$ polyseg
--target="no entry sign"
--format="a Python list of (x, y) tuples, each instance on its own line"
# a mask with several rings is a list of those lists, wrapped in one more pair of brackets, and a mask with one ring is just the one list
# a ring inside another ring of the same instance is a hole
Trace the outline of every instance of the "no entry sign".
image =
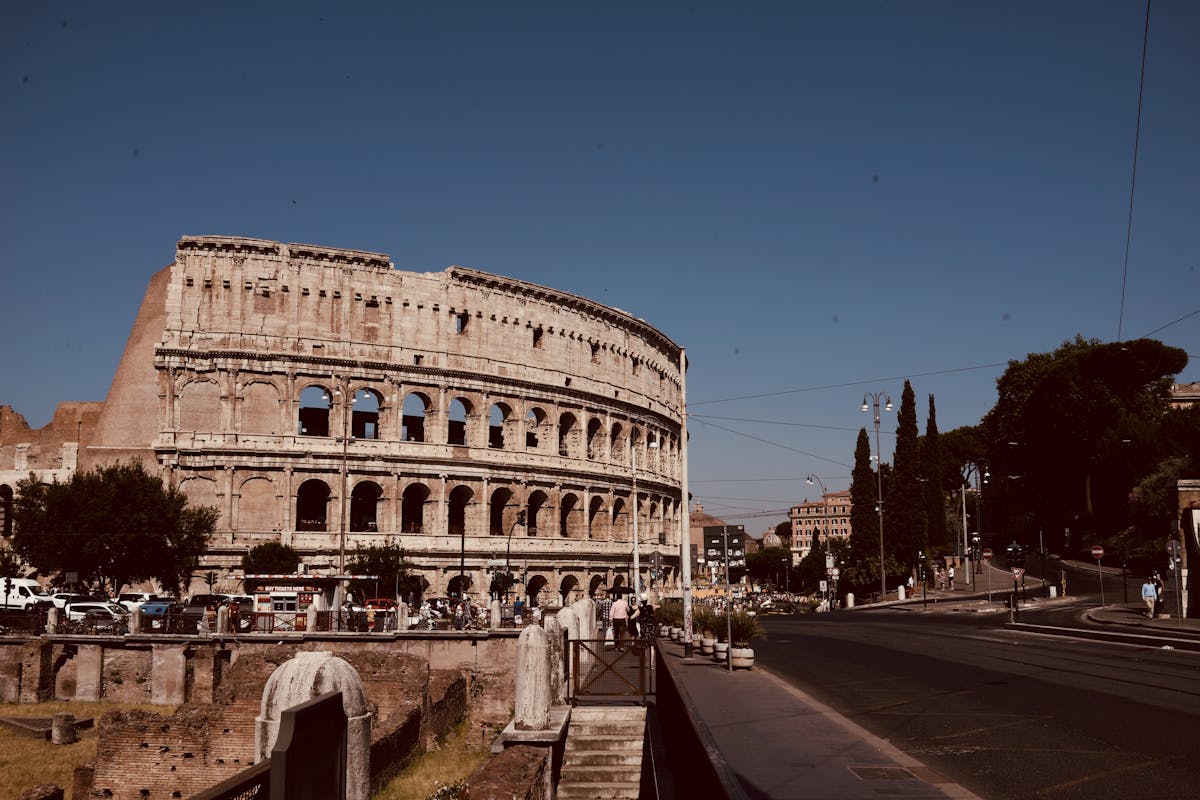
[(1091, 548), (1091, 554), (1093, 558), (1098, 560), (1102, 558), (1104, 554), (1104, 550), (1102, 546), (1096, 545)]
[(982, 552), (982, 556), (984, 560), (990, 561), (993, 556), (993, 552), (991, 548), (985, 548)]

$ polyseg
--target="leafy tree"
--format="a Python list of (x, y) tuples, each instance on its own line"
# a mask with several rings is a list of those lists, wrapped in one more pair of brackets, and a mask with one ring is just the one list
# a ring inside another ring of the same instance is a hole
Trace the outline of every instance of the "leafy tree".
[(253, 547), (243, 556), (241, 565), (245, 574), (290, 574), (295, 573), (300, 562), (300, 557), (297, 551), (293, 548), (280, 542), (267, 542)]
[(364, 548), (361, 544), (357, 545), (354, 555), (347, 561), (347, 569), (350, 574), (378, 576), (378, 580), (365, 581), (361, 580), (351, 581), (349, 587), (356, 597), (362, 599), (376, 597), (376, 591), (385, 596), (395, 596), (399, 599), (407, 599), (411, 594), (415, 600), (423, 593), (423, 585), (420, 576), (413, 573), (413, 564), (406, 559), (403, 549), (397, 543), (389, 542), (382, 545), (373, 544)]
[(220, 513), (212, 507), (189, 507), (185, 496), (176, 488), (164, 485), (160, 478), (149, 474), (139, 462), (74, 473), (65, 483), (42, 484), (32, 475), (18, 484), (19, 496), (15, 502), (13, 548), (27, 563), (44, 573), (77, 571), (82, 582), (115, 592), (130, 583), (155, 579), (166, 591), (178, 591), (194, 570), (209, 541)]
[[(1070, 528), (1091, 539), (1100, 534), (1129, 527), (1129, 490), (1167, 456), (1162, 438), (1172, 377), (1187, 365), (1187, 352), (1146, 339), (1106, 344), (1077, 337), (1050, 353), (1031, 354), (1023, 361), (1011, 363), (997, 382), (998, 401), (982, 422), (988, 455), (1002, 485), (989, 491), (989, 508), (995, 508), (994, 492), (1005, 520), (1037, 519), (1038, 524), (1054, 531)], [(1085, 539), (1072, 537), (1076, 545)]]
[(921, 465), (927, 526), (927, 536), (929, 545), (935, 549), (944, 547), (950, 542), (946, 522), (946, 493), (943, 487), (943, 469), (941, 440), (937, 426), (935, 398), (931, 393), (928, 398), (929, 406), (926, 431), (921, 443)]
[[(785, 585), (784, 572), (791, 569), (791, 549), (784, 547), (767, 547), (746, 555), (746, 566), (750, 575), (757, 581), (775, 583), (780, 586)], [(790, 583), (790, 577), (787, 582)]]
[(0, 547), (0, 576), (17, 577), (23, 576), (24, 566), (21, 560), (11, 548), (7, 547)]
[(903, 563), (908, 563), (916, 559), (918, 551), (926, 550), (926, 499), (921, 479), (922, 475), (915, 398), (910, 382), (905, 381), (898, 417), (897, 438), (894, 461), (893, 483), (886, 496), (884, 519), (884, 537), (887, 553)]

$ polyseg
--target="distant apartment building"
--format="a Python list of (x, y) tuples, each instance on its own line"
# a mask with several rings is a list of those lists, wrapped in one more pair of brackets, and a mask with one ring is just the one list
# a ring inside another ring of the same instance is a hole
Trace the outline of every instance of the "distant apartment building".
[(1173, 384), (1170, 391), (1170, 396), (1168, 401), (1169, 405), (1175, 408), (1189, 408), (1200, 403), (1200, 382), (1193, 382), (1184, 384)]
[(820, 500), (811, 502), (806, 499), (789, 510), (789, 518), (792, 528), (792, 543), (793, 551), (800, 558), (806, 557), (813, 548), (815, 535), (820, 539), (836, 537), (847, 541), (851, 534), (851, 503), (849, 491), (825, 493)]

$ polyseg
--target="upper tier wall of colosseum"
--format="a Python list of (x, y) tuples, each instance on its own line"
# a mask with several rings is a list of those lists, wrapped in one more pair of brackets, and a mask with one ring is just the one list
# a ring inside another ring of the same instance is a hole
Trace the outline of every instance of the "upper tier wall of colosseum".
[(385, 254), (227, 237), (184, 237), (179, 243), (167, 291), (165, 327), (158, 354), (193, 359), (205, 351), (278, 356), (329, 364), (331, 372), (352, 364), (415, 366), (563, 387), (674, 416), (680, 409), (679, 347), (659, 331), (629, 314), (568, 293), (463, 267), (452, 267), (438, 274), (396, 271)]

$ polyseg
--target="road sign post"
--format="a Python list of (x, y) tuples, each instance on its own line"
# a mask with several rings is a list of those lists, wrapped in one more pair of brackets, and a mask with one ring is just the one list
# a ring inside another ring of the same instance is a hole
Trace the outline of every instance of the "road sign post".
[(1182, 549), (1179, 541), (1173, 538), (1168, 540), (1167, 545), (1167, 549), (1171, 562), (1171, 567), (1174, 574), (1176, 586), (1178, 620), (1181, 625), (1183, 617), (1183, 601), (1181, 589), (1181, 563), (1180, 554)]
[(1091, 548), (1091, 556), (1097, 560), (1097, 567), (1100, 584), (1101, 606), (1105, 607), (1104, 593), (1103, 574), (1101, 566), (1101, 560), (1104, 554), (1103, 546), (1096, 545)]

